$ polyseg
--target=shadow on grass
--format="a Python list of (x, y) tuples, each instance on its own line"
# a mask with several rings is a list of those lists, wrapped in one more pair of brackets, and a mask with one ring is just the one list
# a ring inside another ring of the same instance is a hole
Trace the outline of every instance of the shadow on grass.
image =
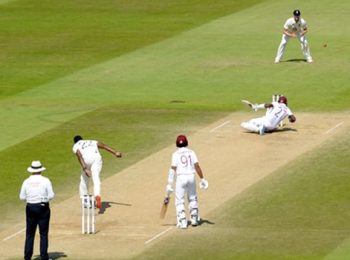
[(305, 59), (291, 59), (283, 61), (284, 62), (307, 62), (307, 60)]

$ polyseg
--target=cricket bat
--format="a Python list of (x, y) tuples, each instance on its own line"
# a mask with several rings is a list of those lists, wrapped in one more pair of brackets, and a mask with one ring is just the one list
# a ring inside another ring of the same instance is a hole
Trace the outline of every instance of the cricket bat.
[(167, 211), (170, 200), (170, 197), (165, 197), (165, 198), (162, 205), (160, 213), (160, 218), (163, 219), (164, 219), (165, 216)]
[(241, 102), (247, 105), (251, 108), (252, 108), (252, 104), (253, 105), (250, 101), (246, 100), (241, 100)]

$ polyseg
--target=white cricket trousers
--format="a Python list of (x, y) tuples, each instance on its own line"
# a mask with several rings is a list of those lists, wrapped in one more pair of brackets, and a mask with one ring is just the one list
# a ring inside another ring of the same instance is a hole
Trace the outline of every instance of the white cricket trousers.
[(185, 196), (187, 192), (187, 197), (189, 204), (189, 208), (190, 212), (195, 209), (198, 213), (198, 202), (196, 190), (196, 183), (195, 174), (178, 174), (176, 179), (175, 198), (175, 203), (177, 215), (177, 219), (179, 223), (179, 218), (182, 218), (185, 211)]
[(80, 197), (83, 197), (84, 195), (88, 195), (89, 185), (89, 181), (92, 177), (94, 195), (95, 197), (101, 195), (101, 188), (100, 173), (102, 169), (102, 160), (103, 159), (99, 158), (94, 160), (92, 164), (90, 164), (86, 163), (86, 165), (91, 171), (91, 177), (88, 177), (82, 169), (81, 172), (81, 177), (79, 189), (80, 193)]
[[(299, 41), (300, 42), (302, 51), (304, 56), (308, 62), (311, 62), (312, 60), (310, 49), (308, 42), (305, 36), (301, 36), (298, 34), (297, 33), (297, 38)], [(280, 62), (284, 54), (286, 46), (290, 38), (293, 38), (284, 34), (283, 33), (281, 42), (278, 48), (277, 54), (275, 60), (275, 62)]]
[(265, 125), (265, 116), (262, 117), (258, 118), (256, 118), (252, 119), (246, 122), (242, 122), (241, 125), (241, 127), (251, 132), (254, 132), (259, 133), (260, 128)]

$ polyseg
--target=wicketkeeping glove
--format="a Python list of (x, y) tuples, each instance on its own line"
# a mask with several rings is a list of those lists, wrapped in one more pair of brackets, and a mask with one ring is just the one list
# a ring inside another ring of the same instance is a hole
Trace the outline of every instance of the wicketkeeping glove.
[(202, 189), (207, 189), (209, 185), (209, 184), (207, 180), (203, 178), (203, 180), (202, 178), (199, 184), (199, 187)]

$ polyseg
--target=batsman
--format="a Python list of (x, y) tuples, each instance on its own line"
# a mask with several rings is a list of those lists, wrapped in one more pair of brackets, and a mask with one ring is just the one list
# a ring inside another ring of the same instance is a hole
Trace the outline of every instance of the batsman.
[(272, 132), (276, 130), (284, 118), (288, 117), (289, 122), (293, 123), (296, 122), (296, 118), (291, 111), (287, 105), (287, 97), (280, 95), (277, 101), (270, 103), (257, 104), (253, 104), (249, 102), (248, 103), (244, 100), (241, 102), (248, 104), (255, 112), (259, 109), (267, 109), (266, 115), (262, 117), (252, 119), (246, 122), (241, 122), (241, 127), (251, 132), (260, 133), (258, 134), (263, 135), (267, 132)]
[(188, 145), (188, 141), (185, 135), (179, 135), (176, 140), (177, 151), (172, 154), (171, 166), (168, 175), (168, 183), (166, 187), (166, 195), (168, 198), (173, 191), (172, 185), (174, 181), (174, 177), (176, 174), (175, 197), (175, 203), (177, 219), (177, 228), (183, 229), (187, 229), (187, 221), (185, 209), (185, 195), (187, 195), (191, 224), (193, 226), (198, 226), (200, 219), (197, 194), (196, 189), (196, 182), (195, 173), (200, 177), (199, 187), (203, 189), (208, 189), (208, 181), (204, 177), (195, 152), (187, 147)]

